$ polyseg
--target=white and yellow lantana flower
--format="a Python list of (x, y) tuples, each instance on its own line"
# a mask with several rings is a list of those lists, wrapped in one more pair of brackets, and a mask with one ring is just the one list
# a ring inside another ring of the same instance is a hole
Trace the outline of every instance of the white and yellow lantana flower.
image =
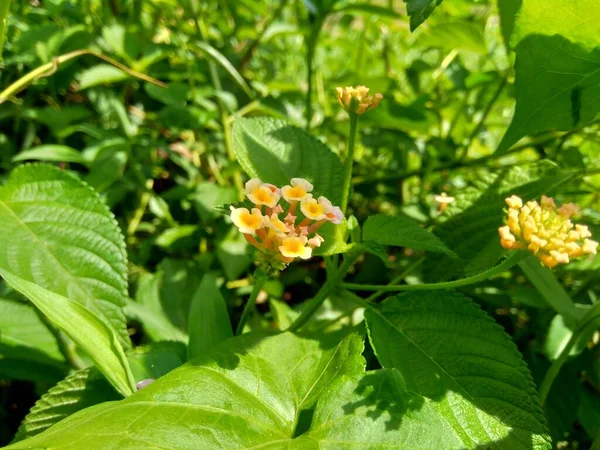
[[(256, 248), (259, 261), (267, 264), (276, 269), (282, 269), (296, 258), (309, 259), (312, 255), (313, 249), (321, 246), (325, 240), (315, 231), (326, 222), (336, 224), (342, 223), (344, 217), (340, 208), (334, 205), (325, 197), (321, 196), (316, 199), (312, 197), (313, 186), (309, 181), (301, 178), (292, 178), (289, 184), (280, 189), (276, 186), (263, 182), (256, 177), (246, 182), (246, 196), (256, 207), (251, 209), (231, 207), (230, 217), (235, 225), (244, 236), (248, 243)], [(280, 198), (285, 199), (286, 203), (280, 204)], [(300, 211), (296, 211), (298, 204)]]

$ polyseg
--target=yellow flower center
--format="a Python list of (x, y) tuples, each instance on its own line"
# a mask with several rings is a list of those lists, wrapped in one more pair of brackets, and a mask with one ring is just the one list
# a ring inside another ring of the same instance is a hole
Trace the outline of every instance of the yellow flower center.
[(258, 215), (252, 214), (248, 212), (249, 213), (242, 213), (240, 216), (240, 220), (243, 224), (249, 228), (257, 229), (261, 227), (262, 223), (261, 217)]

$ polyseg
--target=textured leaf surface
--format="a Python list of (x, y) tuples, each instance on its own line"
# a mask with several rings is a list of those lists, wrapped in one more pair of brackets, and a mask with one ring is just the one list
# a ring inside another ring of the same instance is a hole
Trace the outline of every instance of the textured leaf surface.
[(14, 170), (6, 184), (0, 188), (0, 222), (4, 230), (0, 237), (0, 268), (67, 298), (77, 301), (107, 322), (116, 333), (123, 347), (128, 348), (130, 344), (126, 329), (126, 322), (123, 309), (127, 299), (127, 283), (126, 279), (127, 261), (123, 237), (115, 220), (107, 207), (101, 201), (98, 195), (76, 177), (52, 166), (36, 164), (23, 166)]
[(537, 394), (530, 372), (513, 342), (495, 322), (467, 298), (457, 293), (446, 291), (409, 293), (389, 298), (379, 308), (367, 310), (365, 314), (371, 342), (381, 364), (385, 367), (398, 369), (404, 377), (408, 388), (436, 402), (447, 414), (454, 431), (472, 448), (551, 449), (543, 414), (538, 404)]
[(443, 0), (404, 0), (407, 5), (407, 13), (410, 18), (410, 27), (411, 31), (413, 31), (426, 20), (436, 7), (440, 5)]
[(366, 242), (370, 241), (378, 244), (405, 247), (418, 250), (424, 250), (452, 254), (452, 252), (437, 236), (418, 225), (419, 224), (407, 217), (398, 215), (396, 216), (376, 215), (368, 218), (363, 227), (363, 240)]
[(0, 268), (0, 274), (10, 286), (31, 300), (40, 311), (52, 322), (61, 329), (79, 346), (86, 352), (99, 369), (119, 392), (126, 396), (132, 393), (134, 384), (133, 378), (123, 350), (114, 332), (106, 322), (101, 319), (80, 303), (54, 293)]
[(121, 397), (96, 369), (83, 369), (72, 374), (52, 388), (37, 401), (19, 427), (15, 440), (20, 441), (36, 435), (74, 413), (91, 406), (104, 402), (117, 400)]
[(497, 230), (503, 223), (506, 205), (505, 198), (514, 194), (519, 196), (525, 201), (538, 198), (543, 194), (551, 195), (555, 189), (571, 179), (571, 174), (562, 172), (551, 162), (544, 162), (534, 164), (519, 166), (491, 175), (479, 186), (456, 196), (456, 201), (448, 206), (446, 220), (435, 228), (434, 233), (444, 241), (461, 259), (462, 268), (446, 256), (430, 261), (430, 272), (448, 277), (463, 270), (468, 276), (493, 267), (504, 252), (500, 244)]
[(46, 432), (8, 448), (50, 447), (58, 449), (73, 448), (83, 445), (87, 448), (126, 448), (145, 447), (191, 449), (244, 448), (275, 441), (280, 443), (292, 437), (300, 409), (313, 407), (318, 397), (328, 385), (344, 374), (356, 376), (364, 371), (364, 361), (360, 355), (362, 348), (362, 337), (354, 333), (341, 341), (339, 335), (311, 339), (286, 333), (272, 337), (262, 335), (248, 334), (230, 341), (205, 357), (193, 361), (141, 390), (125, 401), (102, 404), (74, 415)]
[(483, 54), (487, 52), (484, 34), (482, 28), (473, 23), (465, 20), (460, 22), (454, 22), (437, 24), (429, 28), (417, 41), (422, 45), (450, 49), (461, 50)]
[(341, 202), (343, 179), (343, 168), (337, 156), (325, 145), (304, 131), (282, 120), (267, 118), (240, 118), (235, 121), (233, 129), (234, 150), (242, 167), (248, 175), (279, 186), (289, 184), (291, 178), (296, 177), (306, 178), (313, 183), (315, 196), (323, 195), (330, 199), (335, 205)]
[(569, 130), (592, 120), (600, 111), (600, 43), (598, 39), (597, 23), (600, 19), (600, 8), (595, 0), (580, 0), (569, 2), (558, 0), (533, 0), (524, 2), (518, 12), (510, 43), (516, 48), (515, 77), (517, 103), (513, 119), (497, 150), (502, 153), (523, 136), (545, 130)]
[(188, 329), (190, 334), (190, 338), (188, 346), (188, 358), (192, 358), (200, 356), (207, 353), (217, 344), (233, 336), (233, 333), (225, 301), (217, 285), (217, 281), (215, 276), (211, 274), (206, 274), (193, 297), (189, 318), (189, 324)]

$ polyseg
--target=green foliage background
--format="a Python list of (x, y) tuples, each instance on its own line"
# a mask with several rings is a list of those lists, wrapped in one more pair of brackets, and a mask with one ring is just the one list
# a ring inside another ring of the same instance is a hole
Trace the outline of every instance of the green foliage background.
[[(162, 448), (417, 448), (600, 449), (599, 257), (583, 259), (550, 272), (519, 254), (506, 259), (497, 237), (506, 197), (515, 193), (528, 200), (551, 194), (559, 203), (576, 202), (597, 241), (600, 234), (600, 47), (597, 30), (600, 8), (595, 0), (211, 0), (54, 0), (13, 2), (0, 0), (0, 444), (16, 448), (134, 448), (137, 444)], [(385, 96), (378, 108), (360, 117), (347, 224), (322, 229), (326, 241), (317, 258), (295, 264), (265, 282), (244, 335), (229, 340), (258, 278), (245, 241), (216, 207), (237, 202), (242, 183), (252, 175), (280, 185), (299, 175), (313, 180), (316, 194), (341, 202), (349, 120), (335, 99), (335, 87), (363, 84)], [(288, 329), (319, 295), (323, 301), (299, 333), (278, 333)], [(343, 280), (334, 278), (340, 252), (350, 270)], [(434, 197), (443, 191), (456, 199), (442, 212)], [(136, 393), (136, 383), (149, 378), (159, 380)]]

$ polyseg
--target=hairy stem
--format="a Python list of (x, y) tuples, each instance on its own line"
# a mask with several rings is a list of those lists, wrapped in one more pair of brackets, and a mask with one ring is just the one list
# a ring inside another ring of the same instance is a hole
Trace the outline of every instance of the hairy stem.
[(236, 337), (242, 334), (245, 326), (254, 309), (258, 295), (265, 283), (268, 277), (266, 273), (261, 272), (260, 274), (256, 276), (254, 285), (250, 297), (245, 306), (241, 316), (240, 320), (236, 329)]
[(343, 195), (341, 205), (341, 210), (345, 215), (349, 199), (351, 186), (353, 165), (354, 155), (355, 141), (357, 129), (358, 115), (354, 113), (350, 113), (350, 128), (349, 133), (347, 154), (344, 163), (344, 172)]
[(362, 248), (358, 247), (348, 252), (342, 264), (337, 270), (326, 282), (321, 288), (315, 297), (307, 302), (299, 317), (292, 323), (288, 329), (288, 331), (296, 331), (302, 327), (312, 316), (322, 304), (333, 290), (338, 287), (341, 282), (348, 271), (357, 259), (362, 253)]
[(417, 290), (428, 290), (451, 289), (476, 283), (487, 279), (493, 276), (501, 273), (507, 270), (530, 255), (526, 252), (516, 252), (512, 254), (500, 264), (489, 270), (473, 276), (453, 281), (447, 282), (425, 284), (403, 285), (398, 286), (390, 285), (375, 285), (346, 283), (342, 283), (342, 287), (349, 290), (372, 291), (393, 292)]

